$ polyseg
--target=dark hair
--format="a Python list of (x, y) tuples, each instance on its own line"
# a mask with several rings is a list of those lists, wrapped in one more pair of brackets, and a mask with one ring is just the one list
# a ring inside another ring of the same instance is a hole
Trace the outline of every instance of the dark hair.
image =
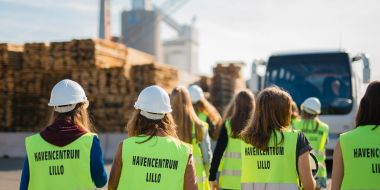
[(361, 100), (360, 103), (356, 118), (356, 127), (362, 126), (365, 125), (376, 125), (376, 128), (380, 123), (380, 81), (372, 81), (368, 86), (364, 96)]
[[(241, 136), (244, 141), (262, 150), (268, 150), (268, 144), (272, 134), (274, 135), (275, 146), (283, 144), (284, 136), (281, 130), (286, 128), (290, 125), (291, 115), (291, 108), (292, 100), (290, 95), (286, 92), (277, 87), (269, 87), (260, 92), (257, 98), (256, 103), (256, 107), (253, 117), (246, 128), (242, 132)], [(279, 131), (281, 134), (281, 139), (279, 143), (277, 140), (276, 131)]]
[(231, 136), (234, 138), (238, 138), (241, 132), (244, 128), (247, 125), (248, 121), (253, 114), (253, 113), (255, 106), (255, 100), (254, 96), (251, 92), (247, 90), (243, 90), (236, 94), (232, 101), (230, 103), (228, 107), (224, 116), (224, 122), (228, 119), (230, 119), (231, 125)]

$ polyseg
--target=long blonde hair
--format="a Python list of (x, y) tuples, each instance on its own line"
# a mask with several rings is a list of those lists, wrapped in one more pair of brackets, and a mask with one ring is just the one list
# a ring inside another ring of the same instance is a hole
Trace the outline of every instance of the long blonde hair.
[(197, 116), (192, 104), (189, 93), (187, 89), (183, 87), (177, 87), (173, 89), (170, 97), (172, 106), (173, 112), (172, 112), (174, 120), (177, 125), (177, 134), (180, 140), (188, 143), (192, 143), (192, 131), (193, 125), (195, 128), (195, 137), (197, 142), (201, 142), (205, 135), (202, 122)]
[(193, 105), (196, 112), (197, 113), (202, 112), (210, 119), (212, 123), (217, 124), (222, 120), (221, 116), (215, 107), (204, 98), (202, 98), (202, 99), (194, 104)]
[(55, 112), (52, 110), (51, 116), (49, 120), (48, 125), (50, 125), (59, 117), (64, 117), (69, 119), (77, 126), (83, 129), (84, 131), (89, 132), (94, 132), (96, 131), (91, 120), (87, 110), (88, 105), (85, 104), (87, 103), (78, 103), (75, 108), (75, 109), (69, 112), (65, 113), (61, 113)]
[(177, 138), (176, 132), (175, 127), (176, 129), (176, 126), (173, 119), (171, 114), (169, 113), (165, 114), (164, 118), (157, 120), (148, 119), (140, 114), (140, 110), (135, 110), (132, 116), (127, 125), (127, 133), (129, 137), (131, 137), (141, 135), (146, 135), (151, 137), (156, 136), (159, 134), (161, 134), (165, 136), (169, 136)]
[[(244, 141), (262, 150), (268, 150), (268, 143), (272, 135), (274, 135), (276, 145), (282, 144), (284, 140), (284, 136), (282, 130), (287, 128), (290, 124), (292, 108), (291, 109), (292, 100), (289, 94), (282, 90), (277, 87), (269, 87), (260, 92), (257, 98), (256, 104), (256, 108), (253, 117), (247, 127), (242, 131), (241, 136)], [(278, 143), (277, 138), (275, 131), (281, 132), (281, 139)]]

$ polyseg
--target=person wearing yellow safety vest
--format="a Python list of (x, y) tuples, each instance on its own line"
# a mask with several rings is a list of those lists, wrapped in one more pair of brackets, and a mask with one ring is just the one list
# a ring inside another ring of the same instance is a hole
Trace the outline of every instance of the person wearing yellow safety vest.
[(356, 117), (356, 128), (348, 132), (341, 134), (338, 142), (335, 147), (333, 159), (332, 183), (331, 188), (333, 190), (339, 190), (380, 189), (380, 109), (380, 81), (373, 81), (368, 86), (364, 96), (361, 100)]
[(46, 190), (55, 189), (59, 190), (76, 189), (88, 190), (103, 187), (107, 182), (107, 175), (105, 169), (99, 140), (96, 134), (92, 133), (93, 129), (87, 110), (89, 103), (82, 87), (74, 81), (66, 79), (56, 84), (52, 90), (50, 100), (48, 105), (53, 107), (54, 111), (50, 124), (39, 133), (26, 138), (25, 141), (27, 156), (25, 160), (21, 178), (20, 189), (39, 190)]
[(207, 132), (207, 123), (203, 122), (197, 117), (195, 112), (191, 103), (190, 97), (187, 89), (183, 87), (175, 87), (172, 92), (170, 98), (173, 108), (173, 118), (177, 125), (177, 134), (179, 139), (187, 143), (192, 144), (195, 165), (196, 171), (196, 179), (199, 190), (207, 190), (211, 188), (208, 181), (208, 171), (210, 166), (212, 153), (211, 148), (210, 138)]
[(318, 163), (318, 173), (315, 178), (317, 185), (317, 189), (323, 188), (327, 188), (327, 174), (325, 160), (326, 156), (325, 155), (325, 146), (328, 141), (329, 128), (327, 124), (319, 120), (317, 116), (321, 113), (321, 104), (318, 98), (310, 97), (305, 100), (301, 105), (301, 119), (293, 124), (296, 130), (300, 130), (303, 132), (310, 143), (313, 149), (312, 153), (316, 156)]
[[(221, 128), (221, 131), (216, 146), (211, 164), (209, 180), (212, 185), (214, 190), (219, 189), (240, 189), (241, 167), (241, 147), (240, 132), (243, 130), (254, 111), (255, 103), (254, 95), (249, 90), (244, 90), (237, 93), (225, 111), (224, 120), (225, 121)], [(216, 181), (217, 172), (220, 167), (219, 181)]]
[(129, 137), (120, 143), (117, 150), (112, 167), (108, 187), (109, 190), (118, 189), (136, 190), (155, 189), (176, 190), (180, 189), (189, 190), (193, 190), (197, 189), (195, 181), (195, 172), (191, 150), (191, 146), (180, 141), (176, 134), (176, 126), (171, 114), (172, 110), (167, 92), (158, 86), (154, 85), (146, 88), (140, 93), (137, 100), (134, 105), (135, 111), (132, 116), (127, 125), (127, 132)]
[(289, 127), (291, 116), (291, 106), (292, 100), (290, 96), (287, 92), (283, 91), (276, 87), (270, 87), (261, 91), (257, 97), (256, 102), (256, 106), (253, 117), (246, 128), (241, 132), (242, 144), (241, 148), (242, 156), (242, 165), (241, 188), (244, 190), (251, 190), (264, 189), (268, 190), (275, 189), (299, 189), (299, 184), (306, 190), (315, 189), (315, 180), (313, 179), (309, 156), (311, 148), (308, 141), (302, 132), (293, 130)]
[(292, 106), (291, 121), (291, 126), (294, 130), (294, 127), (295, 123), (299, 121), (300, 117), (299, 115), (299, 111), (297, 105), (293, 100), (292, 102)]
[(215, 107), (209, 102), (207, 100), (204, 95), (203, 90), (197, 85), (192, 85), (188, 88), (190, 95), (191, 101), (197, 115), (200, 119), (202, 121), (207, 123), (209, 127), (208, 131), (210, 136), (214, 143), (212, 144), (215, 144), (217, 139), (219, 135), (219, 126), (221, 121), (221, 117), (219, 113)]

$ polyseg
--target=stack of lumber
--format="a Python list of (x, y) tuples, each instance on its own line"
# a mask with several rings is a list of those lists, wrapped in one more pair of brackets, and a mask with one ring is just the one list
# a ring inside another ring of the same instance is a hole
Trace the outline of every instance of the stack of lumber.
[(229, 64), (218, 64), (214, 67), (213, 71), (214, 75), (211, 80), (210, 96), (210, 100), (220, 113), (223, 113), (225, 108), (229, 103), (233, 97), (238, 91), (246, 88), (244, 80), (241, 73), (241, 64), (227, 63)]
[(0, 100), (1, 104), (0, 109), (0, 130), (4, 130), (7, 131), (11, 130), (12, 124), (13, 114), (12, 110), (13, 104), (13, 97), (15, 89), (15, 72), (21, 68), (23, 46), (12, 44), (4, 43), (0, 45)]
[(1, 43), (0, 46), (0, 67), (1, 71), (5, 70), (14, 69), (19, 69), (21, 66), (22, 60), (22, 56), (23, 46), (18, 45), (14, 44), (5, 43)]
[(16, 94), (13, 98), (13, 119), (12, 126), (13, 130), (18, 131), (37, 131), (47, 124), (48, 119), (50, 117), (47, 104), (49, 104), (47, 100), (40, 97), (41, 96), (25, 95), (18, 95)]
[(98, 75), (98, 84), (97, 88), (98, 92), (98, 96), (96, 98), (93, 102), (93, 109), (95, 121), (96, 126), (101, 130), (110, 132), (123, 131), (127, 121), (126, 120), (125, 110), (126, 106), (130, 103), (130, 89), (129, 85), (130, 81), (125, 75), (123, 70), (119, 68), (111, 68), (109, 69), (103, 69), (99, 70)]
[(23, 46), (12, 44), (0, 44), (0, 93), (4, 94), (4, 93), (8, 94), (13, 93), (15, 84), (14, 76), (15, 70), (17, 70), (21, 68)]
[(132, 66), (130, 73), (132, 82), (134, 83), (131, 84), (133, 93), (134, 92), (139, 92), (145, 88), (145, 87), (156, 84), (160, 86), (166, 90), (166, 91), (170, 92), (173, 88), (178, 82), (179, 79), (178, 74), (178, 70), (170, 66), (156, 63), (150, 63), (152, 64), (148, 64), (136, 65)]
[(78, 68), (89, 68), (91, 67), (106, 68), (123, 67), (126, 63), (128, 51), (124, 45), (104, 40), (99, 40), (87, 39), (85, 40), (73, 40), (69, 43), (71, 43), (71, 58)]
[(0, 69), (0, 93), (3, 94), (13, 94), (15, 86), (15, 80), (14, 76), (15, 72), (13, 69)]
[(10, 95), (0, 94), (0, 100), (1, 104), (0, 109), (0, 130), (7, 131), (11, 130), (12, 124), (12, 95)]
[[(170, 92), (177, 83), (179, 76), (178, 71), (170, 66), (154, 63), (153, 57), (142, 52), (128, 48), (123, 45), (108, 41), (100, 40), (86, 39), (84, 40), (74, 40), (63, 42), (39, 43), (28, 43), (23, 46), (19, 46), (7, 44), (0, 44), (0, 100), (3, 104), (0, 108), (0, 130), (13, 131), (37, 131), (47, 124), (52, 108), (47, 106), (50, 96), (51, 90), (56, 83), (64, 79), (71, 79), (77, 82), (83, 87), (90, 102), (89, 112), (96, 128), (102, 132), (123, 132), (133, 109), (133, 105), (140, 91), (147, 86), (157, 84)], [(129, 51), (133, 52), (129, 56)]]
[(51, 62), (49, 54), (49, 44), (47, 43), (27, 43), (24, 45), (23, 58), (23, 69), (32, 70), (37, 70), (41, 72), (44, 68), (44, 70), (48, 70), (49, 69), (49, 65)]

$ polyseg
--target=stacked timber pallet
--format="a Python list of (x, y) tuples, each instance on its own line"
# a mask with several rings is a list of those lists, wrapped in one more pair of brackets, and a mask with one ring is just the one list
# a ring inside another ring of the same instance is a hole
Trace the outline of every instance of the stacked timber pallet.
[[(24, 61), (22, 70), (17, 72), (15, 77), (16, 79), (15, 92), (18, 96), (13, 98), (13, 113), (17, 115), (13, 120), (13, 124), (16, 130), (34, 130), (42, 127), (46, 125), (46, 115), (49, 109), (47, 105), (50, 96), (50, 92), (54, 85), (59, 81), (68, 78), (76, 81), (82, 85), (90, 102), (90, 113), (97, 113), (93, 119), (101, 126), (100, 131), (107, 131), (117, 128), (120, 130), (120, 126), (125, 126), (126, 121), (120, 118), (125, 116), (119, 107), (125, 103), (124, 99), (129, 92), (129, 80), (124, 75), (127, 61), (127, 49), (124, 45), (102, 40), (84, 39), (86, 40), (74, 40), (61, 42), (43, 43), (31, 43), (25, 44), (25, 49), (23, 56)], [(35, 125), (31, 129), (29, 125)], [(29, 120), (30, 123), (23, 122)]]
[(241, 74), (241, 70), (242, 64), (228, 63), (227, 64), (223, 63), (224, 64), (218, 64), (214, 67), (213, 71), (214, 75), (211, 81), (210, 96), (210, 100), (220, 113), (224, 113), (224, 109), (229, 103), (233, 97), (238, 91), (246, 88), (244, 79)]
[(135, 92), (139, 92), (147, 86), (156, 84), (160, 86), (169, 92), (171, 91), (173, 87), (177, 84), (179, 78), (178, 77), (178, 71), (174, 68), (166, 65), (154, 63), (150, 63), (152, 64), (148, 64), (136, 65), (132, 67), (130, 72), (132, 81), (133, 81), (132, 86), (132, 90)]
[(0, 100), (1, 104), (0, 109), (0, 130), (8, 131), (11, 130), (12, 124), (12, 120), (13, 110), (12, 112), (13, 104), (13, 99), (15, 88), (15, 72), (21, 68), (23, 46), (12, 44), (0, 44)]
[(17, 51), (12, 50), (12, 54), (9, 54), (11, 46), (14, 50), (16, 46), (6, 45), (0, 45), (0, 101), (4, 104), (0, 108), (0, 130), (4, 131), (7, 126), (9, 130), (18, 131), (37, 131), (46, 125), (49, 118), (49, 112), (53, 110), (47, 106), (53, 86), (59, 81), (65, 79), (72, 79), (82, 85), (90, 102), (89, 111), (98, 131), (110, 132), (123, 131), (133, 109), (133, 104), (141, 90), (150, 85), (157, 84), (169, 91), (178, 83), (178, 71), (171, 67), (154, 63), (153, 57), (133, 49), (133, 56), (129, 56), (128, 49), (123, 45), (107, 41), (86, 39), (87, 40), (74, 40), (63, 42), (39, 43), (26, 43), (23, 50), (21, 45)]
[(118, 131), (123, 131), (124, 128), (127, 122), (125, 118), (126, 104), (128, 104), (129, 97), (130, 95), (129, 78), (125, 76), (123, 69), (117, 68), (111, 68), (109, 69), (103, 69), (99, 70), (98, 75), (98, 87), (97, 85), (98, 95), (93, 104), (93, 114), (95, 119), (95, 123), (98, 128), (103, 131), (113, 132)]
[(23, 65), (22, 69), (25, 70), (29, 70), (40, 71), (40, 73), (43, 69), (47, 70), (49, 69), (49, 65), (51, 62), (49, 54), (49, 44), (47, 43), (27, 43), (24, 45), (23, 58)]

